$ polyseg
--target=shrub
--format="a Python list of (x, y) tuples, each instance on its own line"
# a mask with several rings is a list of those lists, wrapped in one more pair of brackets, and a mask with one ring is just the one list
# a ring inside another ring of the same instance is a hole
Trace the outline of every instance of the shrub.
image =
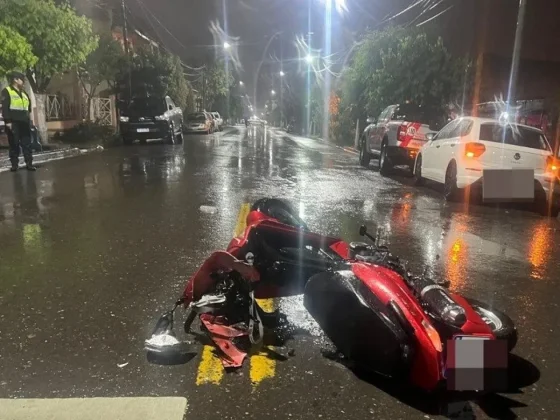
[(83, 122), (76, 125), (62, 134), (60, 139), (63, 143), (72, 144), (101, 144), (104, 146), (109, 147), (117, 145), (119, 141), (114, 129), (114, 127), (101, 124), (98, 122)]

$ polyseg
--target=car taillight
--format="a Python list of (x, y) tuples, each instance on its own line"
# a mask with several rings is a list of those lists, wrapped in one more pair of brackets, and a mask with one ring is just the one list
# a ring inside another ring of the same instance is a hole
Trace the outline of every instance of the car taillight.
[(402, 142), (404, 139), (406, 135), (407, 131), (407, 125), (405, 124), (403, 124), (399, 126), (397, 137), (397, 140)]
[(404, 123), (399, 126), (397, 133), (397, 145), (401, 147), (407, 147), (407, 146), (413, 137), (413, 134), (409, 134), (409, 125), (408, 123)]
[(442, 352), (443, 350), (441, 339), (438, 332), (437, 331), (430, 323), (425, 320), (422, 320), (422, 325), (424, 328), (434, 347), (438, 352)]
[(466, 143), (465, 148), (465, 157), (470, 158), (477, 158), (481, 156), (486, 150), (484, 144), (471, 142), (472, 143)]
[(560, 167), (560, 162), (555, 158), (551, 156), (548, 156), (547, 159), (547, 172), (559, 173), (558, 172), (558, 171)]

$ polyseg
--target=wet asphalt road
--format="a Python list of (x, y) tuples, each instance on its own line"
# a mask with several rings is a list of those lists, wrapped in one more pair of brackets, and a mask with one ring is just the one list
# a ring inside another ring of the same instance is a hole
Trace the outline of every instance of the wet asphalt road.
[[(44, 164), (36, 173), (0, 173), (0, 398), (42, 398), (180, 396), (187, 398), (187, 419), (339, 419), (379, 419), (446, 418), (450, 412), (464, 411), (463, 418), (501, 418), (556, 419), (560, 417), (558, 336), (560, 260), (558, 220), (549, 220), (527, 210), (444, 203), (436, 188), (415, 188), (404, 174), (383, 179), (374, 161), (370, 169), (358, 167), (357, 156), (315, 140), (294, 137), (272, 130), (263, 132), (236, 127), (211, 136), (186, 136), (184, 146), (167, 146), (157, 143), (108, 150), (102, 153)], [(395, 254), (405, 256), (416, 270), (429, 265), (434, 275), (449, 278), (451, 288), (499, 307), (516, 321), (520, 335), (509, 393), (464, 401), (468, 396), (453, 396), (453, 400), (427, 397), (394, 388), (373, 378), (359, 378), (340, 364), (321, 355), (328, 343), (301, 306), (301, 297), (275, 302), (303, 332), (290, 343), (296, 353), (290, 360), (269, 362), (255, 355), (241, 371), (225, 374), (214, 371), (202, 348), (186, 365), (160, 366), (147, 363), (142, 348), (156, 318), (179, 295), (186, 280), (213, 250), (225, 248), (235, 230), (240, 207), (265, 195), (290, 199), (313, 230), (357, 241), (361, 222), (374, 231), (378, 227)], [(216, 213), (201, 212), (200, 206), (215, 206)]]

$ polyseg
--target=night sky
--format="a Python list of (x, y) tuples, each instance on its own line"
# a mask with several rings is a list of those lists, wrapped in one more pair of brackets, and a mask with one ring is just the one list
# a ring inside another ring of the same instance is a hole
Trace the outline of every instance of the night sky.
[[(306, 35), (309, 30), (308, 20), (311, 15), (312, 48), (323, 48), (324, 44), (325, 0), (126, 0), (130, 12), (143, 20), (144, 30), (156, 35), (166, 48), (182, 57), (185, 63), (194, 64), (203, 60), (204, 56), (223, 53), (222, 45), (216, 45), (209, 27), (211, 21), (216, 21), (229, 36), (237, 38), (239, 62), (242, 68), (236, 76), (245, 82), (248, 93), (253, 91), (253, 78), (267, 43), (273, 34), (280, 32), (268, 49), (258, 83), (259, 91), (270, 82), (271, 74), (279, 70), (279, 64), (270, 65), (270, 56), (283, 57), (285, 61), (284, 67), (290, 68), (290, 59), (297, 58), (297, 49), (293, 46), (297, 35)], [(490, 53), (511, 57), (515, 32), (518, 3), (516, 0), (419, 0), (419, 5), (390, 21), (398, 24), (414, 22), (420, 23), (453, 5), (448, 11), (424, 25), (426, 30), (435, 32), (443, 37), (448, 47), (457, 54), (470, 54), (474, 51), (476, 36), (481, 24), (482, 6), (484, 1), (488, 4), (488, 32), (484, 47)], [(413, 0), (346, 0), (348, 11), (341, 15), (333, 12), (332, 51), (347, 51), (365, 28), (378, 28), (388, 18), (412, 4)], [(528, 0), (523, 43), (523, 58), (560, 61), (560, 0)], [(418, 18), (423, 6), (437, 3), (438, 5)]]

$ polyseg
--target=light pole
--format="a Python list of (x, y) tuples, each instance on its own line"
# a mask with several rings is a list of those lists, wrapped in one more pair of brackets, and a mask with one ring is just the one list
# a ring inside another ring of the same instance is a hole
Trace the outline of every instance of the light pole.
[(517, 26), (515, 35), (514, 46), (510, 76), (507, 103), (507, 111), (511, 116), (510, 110), (516, 99), (516, 89), (518, 70), (519, 65), (523, 30), (526, 5), (526, 0), (520, 0), (519, 2)]

